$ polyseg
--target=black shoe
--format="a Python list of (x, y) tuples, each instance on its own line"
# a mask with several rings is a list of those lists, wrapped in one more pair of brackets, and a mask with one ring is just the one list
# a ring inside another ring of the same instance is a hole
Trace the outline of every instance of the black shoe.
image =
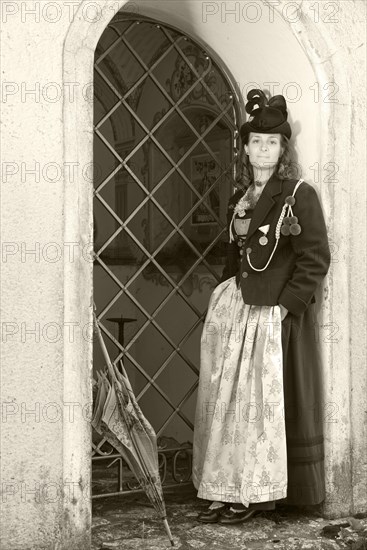
[(204, 523), (216, 523), (220, 520), (221, 514), (223, 514), (229, 508), (225, 505), (221, 507), (214, 509), (209, 509), (199, 514), (196, 519), (201, 522)]
[(257, 510), (245, 508), (244, 510), (239, 512), (235, 512), (229, 509), (223, 512), (218, 520), (219, 523), (224, 524), (235, 524), (242, 523), (246, 521), (255, 515), (259, 511)]

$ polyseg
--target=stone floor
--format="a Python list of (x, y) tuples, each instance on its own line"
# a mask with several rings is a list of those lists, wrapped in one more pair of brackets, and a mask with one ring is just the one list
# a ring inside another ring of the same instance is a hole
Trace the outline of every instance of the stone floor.
[[(361, 515), (331, 521), (323, 518), (317, 511), (304, 510), (278, 505), (276, 511), (264, 512), (245, 523), (228, 527), (220, 524), (208, 525), (201, 524), (195, 519), (198, 513), (207, 507), (204, 501), (196, 498), (196, 493), (193, 487), (189, 486), (165, 492), (165, 499), (168, 519), (175, 544), (175, 548), (183, 550), (199, 549), (206, 550), (335, 550), (339, 549), (360, 550), (367, 550), (367, 519)], [(171, 548), (161, 520), (150, 505), (145, 495), (134, 495), (97, 499), (93, 501), (93, 550), (159, 550)]]

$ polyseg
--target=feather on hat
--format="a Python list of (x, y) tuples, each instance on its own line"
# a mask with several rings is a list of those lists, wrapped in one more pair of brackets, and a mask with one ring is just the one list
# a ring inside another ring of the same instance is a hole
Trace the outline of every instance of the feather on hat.
[(289, 139), (291, 136), (291, 128), (287, 120), (288, 113), (285, 98), (281, 95), (277, 95), (268, 100), (263, 91), (259, 89), (253, 89), (248, 92), (247, 97), (246, 111), (250, 116), (248, 121), (241, 126), (240, 133), (242, 140), (245, 141), (247, 135), (251, 132), (263, 133), (268, 134), (279, 133), (284, 135)]

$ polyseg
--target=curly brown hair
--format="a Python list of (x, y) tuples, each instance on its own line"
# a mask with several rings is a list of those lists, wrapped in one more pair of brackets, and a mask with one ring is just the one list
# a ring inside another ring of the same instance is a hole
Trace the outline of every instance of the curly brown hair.
[[(281, 133), (281, 146), (283, 149), (283, 153), (281, 155), (273, 173), (280, 179), (285, 180), (295, 179), (301, 177), (301, 167), (293, 160), (293, 156), (288, 138)], [(254, 173), (253, 168), (249, 160), (249, 156), (245, 153), (244, 146), (248, 144), (250, 134), (248, 134), (243, 144), (243, 153), (240, 159), (240, 166), (236, 180), (236, 187), (240, 189), (247, 189), (254, 180)]]

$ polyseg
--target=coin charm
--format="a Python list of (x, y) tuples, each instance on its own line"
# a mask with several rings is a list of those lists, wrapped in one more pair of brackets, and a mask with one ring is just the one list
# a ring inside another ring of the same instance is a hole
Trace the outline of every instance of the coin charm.
[(260, 237), (259, 241), (260, 245), (265, 246), (268, 242), (268, 238), (264, 235), (261, 237)]

